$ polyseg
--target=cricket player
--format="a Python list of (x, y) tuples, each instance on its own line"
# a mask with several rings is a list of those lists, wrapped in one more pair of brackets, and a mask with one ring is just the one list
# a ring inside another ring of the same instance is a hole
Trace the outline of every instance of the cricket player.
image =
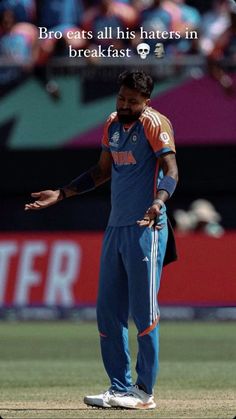
[[(111, 178), (111, 192), (112, 208), (104, 238), (101, 260), (99, 287), (97, 306), (97, 318), (103, 363), (110, 380), (110, 387), (105, 393), (84, 397), (86, 405), (106, 408), (117, 407), (135, 409), (152, 409), (156, 407), (153, 391), (159, 368), (159, 312), (157, 298), (163, 264), (174, 259), (170, 253), (173, 248), (173, 236), (168, 226), (165, 203), (173, 194), (178, 178), (172, 125), (166, 117), (150, 107), (150, 96), (153, 89), (153, 79), (143, 71), (126, 71), (119, 76), (120, 87), (117, 99), (117, 110), (110, 115), (104, 126), (101, 155), (97, 165), (73, 180), (69, 185), (57, 190), (48, 190), (31, 194), (36, 201), (25, 206), (25, 210), (38, 210), (54, 204), (63, 199), (92, 190)], [(131, 375), (128, 336), (128, 320), (130, 312), (138, 331), (138, 351), (136, 367), (137, 377), (134, 385)]]

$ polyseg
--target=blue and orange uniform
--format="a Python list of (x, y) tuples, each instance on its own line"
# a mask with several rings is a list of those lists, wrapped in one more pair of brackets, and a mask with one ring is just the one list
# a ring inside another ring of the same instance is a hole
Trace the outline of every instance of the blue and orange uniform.
[(104, 238), (101, 262), (97, 312), (98, 326), (101, 338), (101, 348), (104, 365), (111, 381), (111, 387), (115, 390), (127, 392), (132, 384), (128, 338), (128, 324), (129, 308), (138, 331), (138, 355), (136, 367), (137, 375), (137, 384), (144, 388), (147, 393), (151, 394), (156, 380), (159, 364), (158, 358), (159, 348), (159, 312), (157, 298), (168, 236), (166, 209), (162, 206), (162, 213), (157, 222), (162, 225), (162, 229), (140, 227), (136, 221), (142, 219), (146, 211), (151, 205), (158, 189), (159, 182), (163, 177), (160, 157), (166, 153), (175, 153), (174, 137), (171, 123), (166, 117), (150, 107), (146, 107), (139, 119), (129, 126), (119, 122), (116, 112), (112, 113), (105, 124), (102, 142), (102, 148), (111, 153), (113, 161), (112, 167), (111, 200), (112, 208)]

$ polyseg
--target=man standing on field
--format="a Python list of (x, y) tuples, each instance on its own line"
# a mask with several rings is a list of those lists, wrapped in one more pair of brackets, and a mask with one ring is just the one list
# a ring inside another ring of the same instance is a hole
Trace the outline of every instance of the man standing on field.
[[(34, 203), (26, 204), (25, 210), (41, 209), (54, 204), (62, 199), (89, 191), (111, 179), (111, 192), (112, 208), (104, 239), (101, 259), (100, 276), (97, 309), (97, 317), (103, 362), (111, 383), (110, 388), (102, 394), (84, 397), (84, 402), (88, 405), (106, 408), (117, 407), (136, 409), (151, 409), (156, 407), (153, 392), (159, 366), (158, 356), (159, 352), (159, 312), (157, 298), (163, 264), (170, 262), (174, 259), (169, 253), (171, 239), (173, 251), (173, 237), (168, 227), (165, 203), (173, 194), (178, 179), (178, 175), (172, 126), (167, 118), (149, 106), (151, 93), (153, 89), (153, 79), (142, 71), (126, 71), (119, 76), (120, 88), (117, 100), (117, 111), (111, 114), (105, 124), (100, 159), (97, 165), (81, 175), (66, 186), (57, 190), (48, 190), (31, 194), (37, 199)], [(131, 377), (128, 338), (128, 320), (130, 311), (138, 331), (138, 353), (136, 367), (137, 379), (134, 385)]]

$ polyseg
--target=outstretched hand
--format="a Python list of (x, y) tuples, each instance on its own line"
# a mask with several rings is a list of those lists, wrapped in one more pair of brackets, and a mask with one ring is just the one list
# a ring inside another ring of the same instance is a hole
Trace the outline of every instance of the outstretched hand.
[(156, 224), (156, 222), (161, 213), (160, 209), (158, 205), (152, 205), (146, 212), (142, 220), (138, 220), (137, 223), (140, 227), (147, 227), (152, 228), (155, 224), (155, 228), (159, 230), (164, 226)]
[(31, 193), (31, 196), (37, 199), (33, 202), (25, 205), (25, 211), (32, 210), (38, 210), (43, 209), (55, 204), (56, 203), (61, 200), (60, 194), (60, 190), (59, 189), (57, 190), (48, 190), (37, 192)]

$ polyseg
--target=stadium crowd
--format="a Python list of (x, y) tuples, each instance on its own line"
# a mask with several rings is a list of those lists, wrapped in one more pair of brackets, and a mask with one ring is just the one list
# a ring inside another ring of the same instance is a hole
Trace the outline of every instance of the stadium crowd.
[[(153, 49), (157, 42), (163, 43), (165, 55), (201, 54), (206, 57), (206, 61), (210, 74), (219, 81), (227, 89), (231, 87), (231, 79), (217, 63), (224, 57), (236, 55), (236, 13), (234, 0), (210, 0), (205, 3), (192, 0), (104, 0), (98, 2), (92, 0), (0, 0), (0, 90), (9, 84), (33, 72), (46, 87), (50, 94), (57, 96), (57, 88), (47, 77), (45, 66), (52, 56), (67, 56), (68, 43), (75, 49), (96, 48), (100, 43), (104, 49), (111, 43), (111, 39), (97, 39), (95, 35), (106, 27), (112, 27), (112, 44), (118, 49), (130, 47), (133, 55), (137, 55), (137, 45), (141, 42), (145, 42)], [(39, 27), (43, 27), (50, 31), (59, 31), (62, 35), (61, 39), (52, 38), (39, 39)], [(164, 38), (140, 39), (140, 27), (149, 34), (168, 34)], [(197, 31), (197, 39), (187, 39), (184, 35), (187, 27), (189, 31)], [(124, 37), (119, 39), (115, 35), (118, 26), (124, 33)], [(68, 30), (77, 33), (77, 37), (68, 39)], [(127, 30), (135, 32), (135, 38), (127, 35)], [(171, 33), (179, 36), (170, 36)]]

